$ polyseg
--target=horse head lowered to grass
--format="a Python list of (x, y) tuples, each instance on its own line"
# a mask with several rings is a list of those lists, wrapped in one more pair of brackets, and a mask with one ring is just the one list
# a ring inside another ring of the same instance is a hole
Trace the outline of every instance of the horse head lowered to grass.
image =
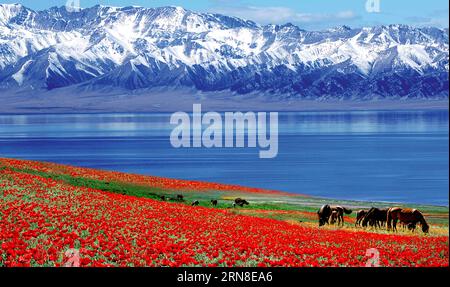
[(339, 224), (344, 225), (344, 216), (343, 218), (344, 213), (347, 214), (351, 214), (352, 210), (346, 208), (341, 206), (335, 205), (330, 205), (326, 204), (321, 207), (317, 213), (318, 213), (319, 221), (319, 226), (322, 226), (330, 223), (329, 220), (334, 211), (335, 215), (333, 219), (333, 224), (336, 220)]
[(373, 227), (378, 228), (376, 227), (381, 227), (386, 221), (388, 209), (387, 208), (381, 209), (375, 207), (371, 207), (373, 208), (369, 209), (363, 218), (361, 222), (361, 223), (363, 227), (367, 227), (368, 224)]
[(414, 230), (417, 223), (420, 223), (422, 227), (422, 231), (425, 233), (429, 233), (429, 226), (426, 221), (423, 215), (420, 211), (416, 209), (396, 207), (388, 208), (387, 215), (387, 229), (395, 231), (397, 230), (397, 222), (399, 221), (407, 225), (409, 229)]
[(242, 207), (245, 205), (249, 205), (249, 202), (247, 200), (240, 198), (236, 198), (234, 202), (234, 206), (236, 205)]

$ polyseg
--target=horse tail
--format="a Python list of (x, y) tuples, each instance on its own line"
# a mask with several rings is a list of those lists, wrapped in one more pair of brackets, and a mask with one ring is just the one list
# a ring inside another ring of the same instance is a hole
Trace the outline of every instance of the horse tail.
[(342, 207), (345, 214), (351, 214), (352, 212), (352, 210), (351, 209), (347, 209), (344, 207)]

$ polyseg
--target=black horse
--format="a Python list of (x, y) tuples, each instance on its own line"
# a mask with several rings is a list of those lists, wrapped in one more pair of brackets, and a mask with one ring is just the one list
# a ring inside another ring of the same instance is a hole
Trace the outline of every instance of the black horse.
[(245, 205), (249, 205), (249, 204), (245, 199), (237, 198), (236, 198), (234, 202), (234, 206), (237, 205), (241, 207), (243, 207)]
[(336, 221), (338, 222), (338, 225), (344, 225), (344, 214), (351, 214), (352, 210), (346, 208), (338, 205), (331, 205), (326, 204), (321, 207), (318, 212), (319, 222), (319, 226), (322, 226), (329, 223), (330, 216), (335, 212), (335, 215), (332, 224)]
[(326, 204), (322, 206), (317, 213), (318, 214), (319, 222), (319, 226), (322, 226), (329, 223), (329, 219), (332, 213), (332, 209), (331, 209), (330, 205)]
[(386, 223), (387, 217), (387, 213), (388, 209), (381, 209), (373, 207), (367, 212), (367, 213), (362, 221), (362, 226), (366, 228), (368, 224), (373, 227), (377, 228), (378, 227), (379, 228)]
[(214, 206), (217, 206), (218, 202), (217, 200), (211, 200), (211, 204)]
[(192, 202), (191, 206), (198, 206), (199, 204), (199, 202), (200, 201), (196, 200)]

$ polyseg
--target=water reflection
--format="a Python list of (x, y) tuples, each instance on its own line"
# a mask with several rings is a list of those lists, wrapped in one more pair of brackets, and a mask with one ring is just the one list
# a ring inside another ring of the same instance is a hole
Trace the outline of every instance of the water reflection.
[(0, 115), (0, 156), (52, 161), (90, 167), (164, 176), (232, 183), (337, 198), (415, 202), (448, 205), (448, 111), (416, 111), (382, 112), (311, 112), (279, 114), (279, 156), (270, 160), (259, 160), (258, 149), (174, 149), (170, 146), (169, 135), (172, 128), (169, 123), (170, 114), (124, 114)]

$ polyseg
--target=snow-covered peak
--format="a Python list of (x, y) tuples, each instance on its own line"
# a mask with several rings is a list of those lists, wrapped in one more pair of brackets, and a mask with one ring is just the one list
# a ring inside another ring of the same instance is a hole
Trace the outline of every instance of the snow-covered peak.
[[(242, 93), (260, 90), (280, 90), (284, 92), (321, 93), (347, 93), (352, 85), (363, 83), (361, 89), (373, 88), (369, 82), (391, 73), (393, 78), (403, 75), (407, 77), (404, 81), (421, 82), (416, 77), (425, 77), (433, 74), (435, 86), (445, 87), (445, 77), (448, 73), (448, 29), (411, 27), (406, 25), (390, 25), (361, 28), (341, 26), (322, 31), (306, 31), (290, 23), (282, 25), (262, 25), (235, 17), (209, 13), (199, 13), (175, 6), (169, 6), (157, 8), (96, 6), (75, 11), (68, 10), (64, 7), (55, 7), (42, 11), (33, 11), (20, 5), (0, 5), (0, 88), (37, 86), (49, 89), (79, 84), (88, 85), (115, 85), (129, 89), (149, 88), (155, 86), (188, 86), (203, 90), (235, 89)], [(374, 85), (387, 93), (381, 82)]]
[(23, 5), (19, 4), (0, 4), (0, 23), (6, 24), (7, 23), (13, 18), (17, 16), (21, 13), (26, 9)]

